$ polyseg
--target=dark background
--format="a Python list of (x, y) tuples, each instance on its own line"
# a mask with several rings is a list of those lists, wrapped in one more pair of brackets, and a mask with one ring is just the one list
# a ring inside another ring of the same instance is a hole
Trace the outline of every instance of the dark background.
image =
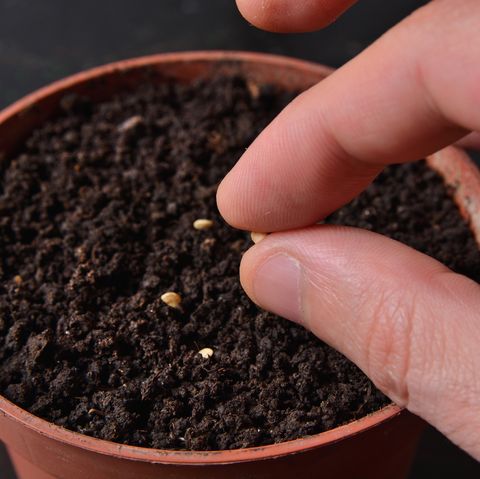
[[(219, 49), (251, 50), (289, 55), (316, 61), (333, 66), (340, 66), (360, 52), (389, 28), (416, 8), (427, 2), (418, 0), (363, 0), (332, 26), (320, 32), (310, 34), (278, 35), (259, 31), (249, 25), (240, 17), (232, 0), (88, 0), (76, 1), (54, 0), (0, 0), (0, 109), (37, 88), (71, 73), (111, 61), (148, 54), (184, 50)], [(411, 478), (467, 478), (480, 477), (480, 465), (430, 427), (424, 434), (412, 469)], [(0, 444), (0, 479), (15, 478)]]

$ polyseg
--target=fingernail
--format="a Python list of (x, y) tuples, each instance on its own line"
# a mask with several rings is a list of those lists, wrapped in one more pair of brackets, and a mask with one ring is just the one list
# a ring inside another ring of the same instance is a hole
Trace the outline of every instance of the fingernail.
[(276, 314), (301, 324), (303, 319), (301, 303), (301, 295), (300, 284), (302, 271), (298, 261), (285, 254), (278, 254), (269, 258), (257, 269), (253, 282), (253, 292), (255, 296), (255, 300), (264, 308)]

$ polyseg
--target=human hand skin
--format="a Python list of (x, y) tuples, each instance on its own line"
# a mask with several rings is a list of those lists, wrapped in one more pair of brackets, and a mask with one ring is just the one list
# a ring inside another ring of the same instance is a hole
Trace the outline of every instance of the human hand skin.
[[(253, 247), (243, 256), (240, 272), (242, 284), (248, 295), (261, 307), (299, 323), (354, 361), (391, 400), (425, 419), (479, 460), (480, 454), (480, 286), (429, 257), (381, 235), (352, 228), (312, 225), (359, 194), (388, 163), (414, 161), (459, 140), (478, 145), (478, 135), (467, 133), (480, 130), (480, 2), (476, 0), (436, 0), (417, 10), (350, 62), (293, 101), (252, 144), (219, 187), (217, 199), (220, 212), (232, 226), (253, 231), (275, 232)], [(297, 31), (314, 29), (328, 24), (354, 2), (346, 0), (236, 0), (241, 13), (254, 25), (272, 31)]]

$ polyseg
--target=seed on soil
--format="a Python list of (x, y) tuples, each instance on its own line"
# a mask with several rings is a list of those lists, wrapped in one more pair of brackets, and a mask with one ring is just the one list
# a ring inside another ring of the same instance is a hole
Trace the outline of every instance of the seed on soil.
[(260, 88), (258, 84), (252, 81), (247, 81), (247, 87), (250, 94), (253, 99), (257, 99), (259, 97), (260, 93)]
[(17, 276), (14, 276), (13, 280), (16, 285), (18, 285), (22, 284), (23, 280), (21, 276), (19, 275), (15, 275)]
[(201, 218), (202, 219), (198, 219), (193, 222), (193, 227), (198, 230), (210, 229), (213, 225), (214, 223), (213, 221), (209, 219), (205, 219)]
[(104, 416), (104, 413), (97, 409), (93, 408), (90, 408), (88, 412), (89, 415), (93, 415)]
[(177, 308), (177, 310), (180, 306), (181, 301), (181, 297), (178, 293), (174, 292), (167, 292), (161, 295), (161, 300), (169, 306), (173, 308)]
[(122, 123), (118, 126), (118, 131), (121, 132), (126, 132), (131, 130), (135, 128), (142, 123), (143, 123), (143, 119), (140, 115), (136, 115), (129, 118)]
[(207, 359), (213, 356), (214, 351), (210, 348), (207, 347), (200, 350), (198, 353), (199, 354), (205, 359)]
[(268, 234), (256, 232), (251, 232), (251, 234), (250, 235), (252, 240), (255, 244), (258, 243), (264, 239), (267, 235)]

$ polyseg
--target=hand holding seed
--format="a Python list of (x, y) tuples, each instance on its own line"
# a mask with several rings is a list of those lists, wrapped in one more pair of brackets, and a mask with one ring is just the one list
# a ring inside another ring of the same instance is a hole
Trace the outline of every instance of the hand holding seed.
[(265, 237), (266, 239), (267, 234), (263, 233), (253, 232), (250, 234), (252, 241), (256, 244), (263, 240)]
[[(412, 161), (432, 153), (474, 131), (480, 131), (478, 108), (480, 72), (480, 2), (476, 0), (436, 0), (414, 13), (346, 65), (293, 101), (258, 137), (220, 185), (217, 196), (220, 212), (231, 225), (245, 230), (275, 232), (265, 242), (252, 233), (255, 246), (242, 257), (241, 280), (248, 295), (263, 308), (302, 324), (357, 363), (390, 398), (427, 420), (480, 460), (480, 320), (480, 285), (464, 277), (453, 273), (440, 263), (401, 244), (366, 231), (315, 224), (359, 194), (387, 164)], [(254, 24), (270, 31), (309, 31), (329, 23), (355, 1), (351, 0), (328, 0), (305, 2), (290, 0), (236, 0), (241, 12)]]

